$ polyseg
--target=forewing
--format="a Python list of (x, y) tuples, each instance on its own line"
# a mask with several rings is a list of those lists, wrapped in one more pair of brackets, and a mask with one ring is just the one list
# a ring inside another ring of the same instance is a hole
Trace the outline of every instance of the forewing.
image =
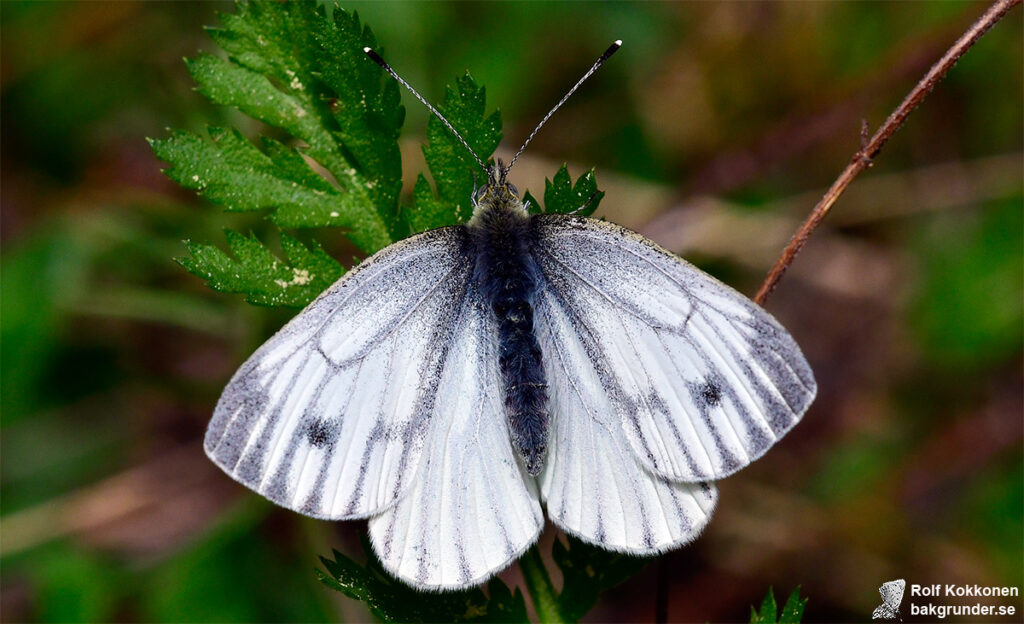
[(536, 540), (544, 523), (534, 481), (520, 466), (511, 445), (503, 404), (493, 316), (482, 304), (482, 299), (472, 290), (460, 309), (454, 338), (445, 363), (432, 418), (434, 422), (414, 485), (394, 506), (368, 522), (374, 549), (387, 569), (406, 582), (422, 589), (454, 589), (479, 584), (512, 562)]
[(675, 547), (694, 539), (709, 520), (717, 499), (714, 485), (673, 481), (647, 471), (632, 451), (621, 426), (621, 417), (601, 378), (601, 361), (594, 358), (595, 337), (555, 290), (542, 290), (536, 301), (538, 337), (544, 349), (545, 363), (548, 372), (552, 429), (545, 468), (541, 476), (542, 496), (551, 520), (569, 533), (605, 548), (637, 554), (651, 554)]
[(453, 227), (424, 233), (391, 246), (372, 256), (335, 283), (267, 342), (237, 372), (221, 396), (205, 438), (207, 455), (232, 477), (280, 505), (311, 516), (334, 519), (364, 517), (378, 513), (396, 500), (413, 478), (435, 405), (435, 393), (451, 335), (454, 312), (465, 297), (469, 274), (463, 228)]
[(634, 232), (600, 221), (578, 217), (548, 215), (533, 217), (539, 240), (535, 255), (548, 285), (571, 321), (567, 329), (579, 335), (585, 354), (596, 366), (596, 385), (589, 390), (608, 399), (608, 408), (616, 413), (630, 448), (647, 469), (670, 479), (696, 482), (725, 477), (756, 459), (798, 422), (815, 396), (816, 386), (810, 369), (794, 340), (767, 312), (743, 296)]

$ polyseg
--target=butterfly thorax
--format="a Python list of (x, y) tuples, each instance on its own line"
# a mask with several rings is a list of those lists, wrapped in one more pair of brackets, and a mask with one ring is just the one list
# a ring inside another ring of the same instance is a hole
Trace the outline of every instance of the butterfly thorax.
[(507, 418), (513, 445), (530, 475), (537, 475), (542, 470), (548, 435), (547, 386), (540, 345), (534, 332), (534, 298), (539, 287), (540, 271), (533, 257), (533, 249), (536, 237), (528, 211), (511, 185), (493, 180), (476, 194), (474, 216), (467, 225), (475, 257), (474, 280), (484, 300), (493, 313), (496, 326), (499, 363), (502, 378)]

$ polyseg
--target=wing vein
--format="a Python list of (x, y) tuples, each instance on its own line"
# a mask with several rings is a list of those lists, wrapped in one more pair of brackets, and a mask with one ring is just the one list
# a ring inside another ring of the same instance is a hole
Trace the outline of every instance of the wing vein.
[[(613, 441), (619, 428), (606, 426), (587, 405), (582, 392), (571, 375), (566, 375), (569, 384), (579, 400), (577, 404), (582, 405), (590, 417), (587, 429), (591, 449), (597, 448), (593, 431), (595, 425), (604, 430)], [(623, 465), (629, 465), (628, 461), (636, 464), (636, 460), (631, 456), (624, 459), (621, 444), (614, 444), (616, 453)], [(563, 370), (566, 370), (566, 357), (559, 342), (552, 340)], [(604, 509), (603, 501), (598, 501), (598, 526), (604, 526), (601, 510)], [(619, 500), (624, 500), (621, 496), (621, 486), (614, 478), (612, 483)], [(583, 493), (582, 472), (581, 470), (580, 489), (580, 501), (585, 500)], [(596, 466), (600, 461), (601, 453), (592, 453)], [(577, 526), (582, 526), (583, 505), (580, 504), (580, 519)], [(621, 515), (624, 531), (626, 523), (625, 513), (623, 509)], [(632, 489), (636, 495), (636, 486), (634, 481)], [(564, 314), (568, 314), (563, 307), (559, 304)], [(610, 472), (614, 475), (618, 471), (612, 470)], [(602, 499), (600, 490), (598, 490), (598, 496)], [(642, 497), (636, 496), (637, 501)]]
[[(336, 508), (338, 496), (339, 496), (343, 488), (335, 487), (331, 496), (331, 500), (330, 505), (325, 508), (332, 512)], [(352, 448), (357, 436), (353, 434), (347, 436), (347, 443), (345, 451), (340, 457), (347, 457)], [(359, 360), (353, 378), (353, 387), (357, 384), (362, 373), (363, 361)], [(351, 394), (346, 398), (343, 408), (339, 410), (339, 414), (345, 414), (352, 402), (353, 395)], [(340, 472), (344, 472), (344, 465), (341, 466)], [(346, 423), (342, 422), (339, 427), (344, 427)], [(354, 497), (358, 493), (353, 493)]]
[[(402, 327), (410, 316), (419, 310), (421, 305), (435, 294), (442, 285), (447, 283), (448, 279), (457, 271), (464, 268), (457, 264), (431, 286), (401, 318), (394, 322), (389, 330), (377, 337), (377, 340), (365, 346), (361, 354), (346, 361), (363, 360), (372, 352), (374, 346), (385, 340), (389, 339), (398, 329)], [(311, 340), (319, 340), (322, 331), (328, 322), (326, 318), (313, 333)], [(346, 299), (351, 298), (356, 293), (352, 292)], [(333, 317), (333, 312), (327, 317)], [(334, 362), (328, 358), (329, 361)]]
[[(670, 362), (678, 377), (683, 378), (685, 377), (677, 361), (672, 352), (665, 343), (663, 337), (660, 332), (654, 329), (654, 333), (665, 352), (668, 360)], [(750, 455), (742, 443), (743, 438), (737, 430), (731, 419), (727, 416), (725, 419), (739, 444), (740, 449), (750, 460)], [(707, 454), (706, 446), (694, 427), (694, 435), (701, 441), (701, 445)], [(681, 448), (685, 446), (679, 438), (678, 433), (674, 426), (673, 429)], [(690, 361), (691, 366), (697, 368), (694, 362), (690, 359), (688, 355), (682, 355)], [(692, 421), (689, 417), (684, 419), (693, 426)], [(678, 393), (676, 393), (677, 398), (680, 398)], [(709, 456), (709, 462), (711, 462), (710, 455)], [(708, 465), (713, 466), (713, 462)], [(681, 405), (684, 403), (680, 400)], [(672, 419), (668, 419), (670, 423)]]
[[(753, 360), (754, 364), (768, 383), (766, 384), (770, 391), (780, 398), (790, 412), (795, 414), (796, 410), (779, 388), (769, 373), (761, 363), (758, 358), (748, 358)], [(727, 330), (732, 333), (732, 338), (740, 343), (744, 342), (742, 337), (730, 323), (725, 323)], [(773, 354), (777, 355), (782, 362), (793, 376), (799, 381), (799, 377), (789, 365), (785, 358), (781, 357), (775, 349), (769, 349)]]
[[(276, 471), (271, 469), (275, 456), (292, 424), (301, 417), (302, 411), (293, 406), (280, 424), (280, 434), (275, 436), (273, 444), (266, 456), (267, 464), (259, 485), (261, 490), (265, 487), (268, 478), (273, 478)], [(307, 353), (304, 361), (299, 370), (300, 375), (304, 372), (307, 376), (298, 392), (299, 396), (305, 393), (316, 378), (315, 372), (311, 370), (306, 372), (312, 358), (311, 353)], [(288, 393), (288, 397), (282, 397), (281, 409), (283, 412), (288, 403), (287, 399), (294, 395), (297, 390), (293, 387), (292, 391)], [(280, 464), (286, 459), (282, 458)], [(279, 465), (279, 469), (285, 467)]]
[[(726, 358), (722, 357), (715, 348), (713, 341), (707, 334), (706, 330), (698, 325), (701, 324), (693, 323), (693, 334), (700, 339), (704, 346), (703, 351), (716, 360), (719, 366), (722, 370), (727, 372), (732, 376), (734, 384), (739, 387), (745, 395), (750, 405), (757, 406), (758, 402), (754, 397), (751, 389), (745, 381), (742, 374), (736, 370), (734, 365)], [(706, 314), (702, 311), (699, 316), (711, 327), (711, 321), (708, 319)]]
[[(807, 392), (811, 392), (813, 387), (807, 384), (793, 366), (789, 359), (777, 350), (773, 348), (769, 349), (783, 362), (795, 378)], [(734, 322), (741, 323), (754, 331), (758, 331), (757, 325), (735, 317), (722, 310), (720, 307), (702, 299), (706, 305), (720, 315), (727, 318), (731, 318)], [(731, 323), (728, 323), (733, 331), (734, 337), (738, 337), (740, 343), (747, 342)], [(758, 361), (758, 365), (766, 374), (766, 378), (771, 380), (771, 378)], [(776, 384), (772, 383), (770, 385), (774, 388)]]
[[(578, 280), (605, 299), (614, 307), (618, 307), (615, 302), (598, 288), (571, 267), (545, 250), (543, 251), (550, 259), (563, 267)], [(634, 387), (638, 389), (637, 396), (649, 413), (654, 413), (647, 394), (642, 391), (644, 385), (640, 382), (629, 365), (624, 367), (632, 380)], [(625, 362), (629, 360), (624, 350), (613, 340), (611, 345)], [(657, 437), (655, 443), (659, 446), (663, 456), (668, 456), (668, 450), (664, 445), (664, 441)], [(650, 447), (647, 438), (637, 426), (637, 434), (646, 446)], [(623, 334), (636, 352), (636, 346), (628, 332), (623, 331)], [(577, 328), (586, 326), (577, 315)], [(638, 361), (637, 362), (647, 375), (646, 368)], [(601, 340), (595, 340), (599, 345)]]

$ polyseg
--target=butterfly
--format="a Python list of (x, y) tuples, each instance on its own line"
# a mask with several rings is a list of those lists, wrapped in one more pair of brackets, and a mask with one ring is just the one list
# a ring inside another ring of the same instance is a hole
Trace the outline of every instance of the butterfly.
[[(408, 584), (424, 590), (458, 589), (480, 584), (513, 562), (539, 538), (545, 515), (569, 535), (610, 550), (649, 556), (692, 541), (708, 522), (718, 498), (712, 481), (728, 476), (762, 455), (800, 419), (817, 393), (813, 374), (794, 340), (768, 313), (740, 294), (633, 231), (579, 215), (530, 213), (506, 174), (546, 119), (621, 45), (616, 41), (536, 128), (508, 166), (478, 162), (488, 179), (473, 195), (474, 214), (467, 223), (423, 232), (385, 248), (350, 270), (257, 350), (231, 379), (217, 405), (205, 439), (206, 452), (230, 476), (274, 502), (304, 515), (331, 520), (367, 519), (372, 547), (387, 571)], [(459, 133), (369, 47), (364, 51), (422, 102), (470, 149)]]

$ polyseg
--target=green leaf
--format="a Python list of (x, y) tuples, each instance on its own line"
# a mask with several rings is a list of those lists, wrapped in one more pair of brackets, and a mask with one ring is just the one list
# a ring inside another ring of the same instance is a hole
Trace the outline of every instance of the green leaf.
[(559, 540), (555, 540), (552, 551), (552, 558), (561, 571), (563, 578), (563, 586), (558, 598), (559, 611), (565, 621), (577, 621), (595, 605), (601, 592), (625, 581), (636, 574), (653, 560), (609, 551), (590, 545), (571, 537), (567, 537), (567, 546)]
[[(294, 95), (290, 89), (281, 89), (266, 76), (230, 61), (207, 54), (201, 54), (198, 58), (186, 61), (190, 73), (199, 85), (199, 92), (218, 104), (235, 107), (246, 114), (267, 124), (287, 131), (293, 136), (307, 143), (306, 151), (313, 157), (318, 157), (324, 165), (337, 169), (345, 165), (336, 150), (336, 142), (331, 132), (313, 112), (314, 103), (301, 92)], [(296, 77), (292, 85), (301, 86)]]
[(775, 600), (773, 588), (770, 587), (763, 600), (759, 611), (751, 606), (750, 624), (800, 624), (808, 598), (800, 598), (800, 589), (798, 585), (789, 596), (780, 614)]
[(191, 272), (207, 280), (210, 287), (221, 292), (246, 294), (246, 301), (257, 305), (303, 307), (343, 274), (344, 268), (318, 245), (307, 247), (297, 240), (283, 233), (281, 239), (286, 261), (279, 259), (254, 236), (248, 236), (226, 229), (227, 242), (233, 258), (216, 247), (185, 242), (192, 256), (178, 261)]
[(770, 587), (763, 600), (759, 611), (755, 610), (751, 605), (751, 613), (750, 624), (777, 624), (778, 618), (778, 614), (777, 607), (774, 596), (773, 588)]
[(311, 169), (297, 152), (275, 141), (263, 138), (263, 152), (248, 141), (236, 130), (209, 128), (210, 141), (189, 132), (174, 131), (168, 139), (152, 141), (152, 146), (158, 157), (173, 164), (164, 173), (184, 187), (199, 190), (202, 195), (235, 211), (250, 211), (273, 207), (272, 221), (281, 227), (296, 228), (327, 226), (340, 226), (348, 229), (347, 236), (361, 249), (368, 252), (376, 251), (391, 242), (390, 235), (383, 222), (355, 195), (337, 189)]
[[(232, 211), (268, 210), (271, 221), (280, 228), (340, 227), (357, 247), (369, 255), (409, 233), (408, 225), (400, 221), (398, 204), (401, 187), (401, 159), (397, 140), (404, 117), (397, 84), (363, 53), (363, 46), (377, 46), (370, 29), (362, 27), (357, 16), (340, 10), (329, 12), (311, 3), (240, 3), (235, 14), (221, 14), (221, 26), (208, 32), (228, 55), (227, 59), (204, 53), (186, 63), (204, 96), (291, 135), (285, 143), (262, 136), (252, 143), (234, 129), (208, 128), (208, 137), (176, 130), (167, 138), (150, 142), (157, 156), (168, 163), (167, 176)], [(291, 266), (276, 264), (258, 241), (242, 246), (237, 238), (228, 245), (245, 250), (237, 262), (207, 246), (190, 246), (201, 254), (181, 263), (221, 291), (244, 293), (249, 301), (266, 305), (302, 305), (328, 284), (322, 277), (343, 272), (318, 249), (301, 251), (292, 244)], [(302, 271), (317, 271), (308, 283)], [(290, 268), (301, 272), (284, 275)]]
[(364, 540), (364, 548), (371, 558), (367, 565), (363, 566), (335, 550), (332, 559), (320, 557), (326, 571), (316, 570), (317, 577), (326, 585), (354, 599), (363, 601), (375, 616), (386, 622), (528, 622), (524, 597), (518, 587), (514, 592), (496, 577), (488, 583), (486, 595), (480, 587), (464, 591), (431, 594), (420, 592), (389, 576), (383, 569)]
[(808, 599), (806, 598), (800, 598), (800, 588), (798, 585), (789, 596), (781, 612), (779, 619), (779, 624), (800, 624)]
[[(333, 10), (330, 19), (311, 3), (247, 3), (238, 5), (238, 13), (221, 15), (222, 27), (209, 30), (212, 37), (230, 56), (217, 71), (201, 71), (206, 65), (194, 61), (190, 66), (202, 92), (218, 103), (234, 107), (263, 122), (282, 129), (308, 145), (304, 151), (329, 171), (343, 189), (361, 196), (380, 215), (394, 235), (397, 230), (398, 197), (401, 189), (401, 160), (397, 141), (405, 112), (400, 103), (399, 86), (362, 52), (365, 46), (378, 47), (370, 29), (362, 27), (356, 14)], [(224, 64), (236, 65), (234, 73), (222, 69)]]
[[(474, 187), (486, 183), (486, 174), (461, 142), (437, 119), (432, 117), (428, 123), (427, 134), (428, 144), (422, 149), (436, 187), (436, 195), (423, 176), (419, 177), (414, 189), (415, 209), (409, 214), (409, 222), (413, 232), (466, 222), (472, 214), (472, 198)], [(455, 87), (447, 87), (444, 103), (438, 108), (482, 160), (488, 161), (501, 140), (501, 119), (499, 111), (485, 116), (485, 89), (475, 83), (468, 73), (456, 81)]]
[(583, 216), (590, 216), (595, 211), (605, 193), (598, 190), (593, 170), (589, 171), (581, 176), (574, 185), (566, 165), (563, 165), (552, 180), (546, 180), (544, 199), (544, 212), (548, 213), (569, 214), (577, 214)]

